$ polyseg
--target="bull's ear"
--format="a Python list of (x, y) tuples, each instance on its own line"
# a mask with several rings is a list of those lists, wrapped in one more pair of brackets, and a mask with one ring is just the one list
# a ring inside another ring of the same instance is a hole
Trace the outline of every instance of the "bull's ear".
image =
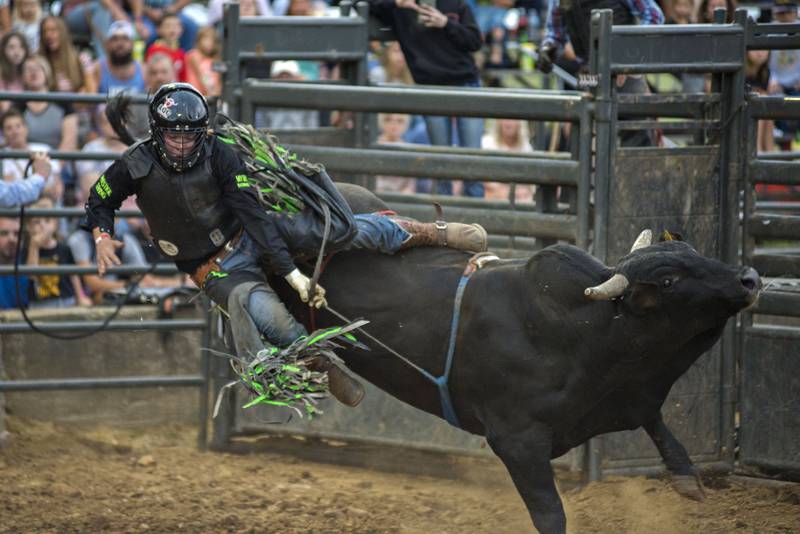
[(660, 237), (660, 242), (667, 241), (683, 241), (683, 237), (680, 233), (672, 232), (668, 230), (664, 230)]
[(657, 284), (636, 282), (632, 288), (628, 300), (629, 304), (635, 313), (646, 313), (656, 308), (660, 305), (660, 298), (659, 289)]

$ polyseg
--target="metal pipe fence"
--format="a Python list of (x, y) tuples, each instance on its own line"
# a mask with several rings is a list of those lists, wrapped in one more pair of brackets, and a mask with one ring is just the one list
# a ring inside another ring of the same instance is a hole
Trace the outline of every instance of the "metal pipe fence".
[[(0, 393), (12, 392), (113, 388), (168, 387), (199, 387), (198, 430), (198, 446), (204, 450), (207, 445), (207, 429), (210, 377), (209, 352), (201, 350), (198, 374), (182, 375), (88, 378), (28, 379), (0, 380)], [(204, 317), (196, 319), (114, 320), (104, 326), (104, 321), (89, 320), (75, 321), (36, 321), (36, 328), (47, 333), (68, 333), (91, 332), (101, 329), (111, 332), (149, 332), (202, 331), (202, 347), (208, 347), (210, 342), (211, 320), (210, 306), (207, 297), (202, 298)], [(21, 264), (16, 267), (12, 265), (0, 265), (0, 275), (73, 275), (97, 274), (97, 266), (71, 266), (67, 265), (39, 266)], [(115, 266), (106, 270), (109, 274), (132, 275), (143, 275), (148, 273), (160, 275), (171, 275), (179, 272), (174, 264), (161, 263), (148, 266)], [(27, 217), (80, 217), (85, 211), (79, 208), (32, 208), (25, 211)], [(0, 334), (27, 334), (35, 332), (27, 322), (0, 323)], [(0, 217), (15, 218), (20, 217), (20, 210), (15, 208), (0, 209)], [(119, 210), (118, 217), (141, 216), (139, 210)], [(80, 159), (82, 152), (61, 153), (72, 159)], [(0, 151), (0, 158), (9, 157), (7, 152)], [(28, 157), (26, 152), (19, 156), (12, 153), (11, 157)]]

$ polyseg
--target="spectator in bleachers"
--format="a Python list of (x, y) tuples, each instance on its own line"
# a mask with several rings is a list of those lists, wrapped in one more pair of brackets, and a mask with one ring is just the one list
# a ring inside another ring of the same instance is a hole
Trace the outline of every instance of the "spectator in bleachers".
[(153, 54), (146, 62), (145, 75), (146, 89), (148, 93), (154, 93), (163, 85), (177, 81), (177, 73), (171, 58), (163, 54)]
[(15, 0), (13, 4), (12, 17), (12, 29), (24, 35), (27, 42), (30, 53), (33, 54), (37, 52), (40, 45), (40, 25), (43, 15), (42, 5), (40, 0)]
[(92, 94), (97, 92), (97, 87), (92, 72), (92, 58), (87, 54), (80, 55), (73, 44), (71, 35), (64, 22), (59, 16), (47, 16), (42, 20), (40, 28), (40, 44), (38, 53), (46, 59), (50, 66), (53, 78), (51, 88), (57, 91), (65, 92), (88, 93)]
[[(745, 73), (746, 91), (753, 91), (759, 94), (764, 95), (768, 94), (770, 75), (769, 65), (770, 51), (766, 50), (749, 50), (746, 52)], [(768, 120), (759, 120), (757, 128), (757, 152), (769, 152), (774, 150), (774, 121)]]
[[(404, 145), (403, 135), (408, 128), (411, 119), (408, 115), (392, 113), (387, 113), (378, 115), (378, 122), (381, 132), (377, 139), (377, 143), (383, 145)], [(416, 188), (415, 179), (410, 177), (386, 176), (376, 176), (376, 191), (381, 192), (390, 192), (406, 194), (414, 194)]]
[[(171, 58), (163, 54), (154, 54), (145, 63), (144, 70), (145, 92), (150, 94), (154, 93), (163, 85), (177, 81), (175, 68)], [(141, 139), (148, 135), (149, 129), (148, 112), (148, 108), (147, 104), (132, 104), (130, 121), (128, 123), (128, 130), (136, 139)]]
[(0, 124), (6, 144), (6, 148), (10, 150), (31, 152), (31, 158), (11, 159), (7, 158), (3, 160), (3, 179), (8, 182), (22, 181), (29, 175), (39, 175), (45, 182), (45, 187), (41, 194), (57, 202), (61, 199), (63, 192), (63, 184), (60, 178), (60, 169), (58, 163), (50, 161), (46, 154), (52, 148), (48, 145), (28, 141), (28, 127), (21, 112), (15, 108), (11, 108), (0, 116)]
[(98, 60), (94, 73), (98, 92), (112, 96), (119, 92), (124, 91), (132, 93), (145, 93), (144, 71), (142, 65), (133, 58), (133, 41), (135, 34), (133, 26), (128, 21), (116, 21), (110, 25), (105, 41), (106, 55)]
[(405, 59), (402, 49), (397, 41), (393, 41), (386, 44), (379, 56), (379, 64), (369, 71), (369, 81), (374, 84), (385, 83), (393, 83), (409, 85), (413, 85), (414, 81)]
[(694, 2), (691, 0), (673, 0), (670, 6), (670, 14), (666, 21), (666, 24), (674, 24), (678, 25), (685, 24), (693, 24), (694, 6)]
[[(12, 309), (28, 303), (26, 290), (28, 283), (27, 275), (14, 276), (12, 273), (8, 275), (0, 275), (0, 309)], [(0, 218), (0, 265), (11, 265), (15, 262), (17, 245), (20, 235), (20, 224), (18, 218)], [(19, 288), (20, 299), (17, 298), (17, 284)]]
[(183, 8), (190, 4), (193, 0), (143, 0), (144, 5), (143, 10), (144, 15), (142, 20), (148, 31), (150, 36), (146, 39), (146, 43), (149, 47), (160, 35), (155, 31), (165, 16), (174, 15), (178, 17), (182, 28), (182, 32), (179, 36), (179, 46), (183, 51), (190, 50), (194, 45), (198, 28), (197, 23), (190, 17), (183, 12)]
[[(776, 50), (772, 51), (769, 64), (770, 77), (769, 86), (769, 92), (773, 94), (782, 94), (793, 97), (800, 95), (800, 49), (793, 49), (789, 50)], [(797, 23), (797, 0), (775, 0), (772, 10), (774, 23)], [(783, 134), (787, 146), (798, 131), (798, 121), (781, 120), (776, 122), (776, 126)]]
[[(782, 93), (788, 96), (795, 96), (800, 94), (800, 50), (795, 48), (790, 50), (776, 50), (772, 52), (769, 64), (770, 76), (770, 93)], [(776, 0), (772, 10), (774, 22), (787, 24), (797, 22), (797, 0)]]
[[(267, 0), (239, 0), (240, 17), (261, 16), (283, 16), (287, 14), (289, 5), (289, 0), (274, 0), (270, 2)], [(223, 18), (223, 8), (227, 0), (210, 0), (208, 4), (208, 26), (215, 26)]]
[(218, 32), (212, 27), (206, 27), (198, 31), (195, 48), (189, 51), (186, 56), (187, 66), (187, 81), (200, 91), (205, 97), (219, 96), (221, 92), (221, 84), (220, 73), (214, 71), (213, 67), (214, 61), (221, 61), (221, 45)]
[[(28, 140), (32, 142), (43, 143), (62, 151), (75, 151), (78, 147), (78, 119), (71, 104), (32, 100), (23, 103), (21, 109), (28, 131)], [(40, 56), (32, 56), (25, 61), (23, 67), (23, 80), (25, 91), (47, 93), (52, 83), (52, 74), (49, 63)]]
[(38, 200), (43, 191), (46, 184), (46, 177), (38, 173), (41, 172), (49, 172), (46, 167), (42, 168), (42, 164), (37, 161), (43, 160), (49, 163), (49, 159), (46, 153), (36, 153), (31, 155), (32, 165), (32, 173), (27, 179), (21, 180), (7, 181), (4, 179), (0, 179), (0, 207), (7, 208), (28, 204)]
[[(578, 59), (584, 68), (589, 62), (590, 21), (591, 11), (577, 7), (571, 2), (564, 0), (549, 0), (549, 5), (545, 33), (540, 50), (537, 68), (546, 73), (551, 72), (560, 48), (570, 42)], [(664, 15), (657, 3), (653, 0), (618, 0), (608, 5), (613, 11), (612, 17), (614, 25), (660, 25), (664, 23)], [(619, 93), (648, 94), (650, 90), (643, 75), (620, 75), (615, 78)], [(622, 146), (635, 147), (654, 146), (656, 142), (649, 131), (645, 130), (622, 131), (619, 136)]]
[[(93, 115), (93, 122), (94, 130), (98, 136), (84, 145), (81, 151), (87, 153), (102, 153), (111, 152), (120, 154), (124, 152), (127, 147), (123, 142), (118, 139), (105, 114), (105, 106), (98, 106)], [(76, 199), (76, 205), (82, 206), (88, 198), (82, 196), (99, 178), (102, 173), (114, 162), (110, 160), (84, 160), (75, 162), (78, 180), (78, 190), (81, 194)]]
[[(5, 34), (0, 41), (0, 90), (17, 92), (23, 90), (22, 66), (29, 53), (29, 49), (26, 41), (23, 35), (16, 31), (12, 31)], [(4, 101), (0, 103), (0, 111), (6, 111), (11, 105), (11, 101)]]
[[(530, 143), (530, 135), (526, 121), (510, 119), (496, 119), (489, 133), (482, 137), (482, 149), (521, 153), (533, 153), (533, 149)], [(512, 195), (512, 184), (513, 186), (513, 197), (516, 203), (531, 203), (533, 199), (534, 187), (526, 184), (514, 184), (495, 182), (484, 182), (486, 199), (511, 201)]]
[[(369, 9), (384, 23), (391, 27), (398, 39), (414, 81), (419, 84), (437, 85), (457, 87), (479, 87), (480, 83), (477, 66), (472, 54), (482, 48), (481, 34), (470, 8), (463, 0), (438, 0), (437, 7), (419, 5), (413, 0), (371, 0)], [(460, 117), (455, 120), (457, 128), (459, 146), (479, 149), (483, 130), (483, 119)], [(453, 120), (449, 117), (437, 116), (425, 118), (430, 139), (433, 144), (451, 146), (453, 139)], [(483, 197), (483, 185), (477, 182), (464, 184), (464, 193), (468, 196)], [(452, 194), (454, 185), (448, 181), (439, 181), (437, 185), (437, 193)]]
[(186, 81), (186, 76), (185, 51), (180, 45), (180, 38), (183, 31), (181, 19), (177, 15), (171, 14), (163, 16), (158, 25), (158, 39), (151, 44), (147, 49), (145, 57), (147, 59), (156, 54), (162, 54), (170, 57), (174, 65), (177, 75), (178, 81)]
[[(307, 0), (290, 0), (287, 16), (320, 16), (324, 15), (325, 4), (321, 1)], [(320, 63), (315, 61), (304, 61), (296, 61), (303, 76), (307, 80), (315, 81), (320, 79)]]
[[(670, 7), (670, 17), (667, 19), (666, 24), (694, 24), (694, 5), (693, 0), (674, 0)], [(681, 81), (682, 87), (682, 91), (686, 93), (701, 93), (706, 91), (706, 75), (695, 73), (681, 73), (677, 75)]]
[[(49, 266), (74, 265), (74, 261), (70, 250), (58, 232), (58, 221), (54, 216), (33, 217), (26, 220), (24, 245), (20, 259), (30, 266)], [(76, 306), (89, 306), (93, 303), (84, 294), (79, 275), (46, 274), (42, 275), (30, 276), (27, 289), (30, 308), (46, 308)], [(48, 209), (54, 207), (52, 200), (44, 197), (31, 206), (35, 208)]]
[[(256, 108), (255, 121), (256, 128), (277, 129), (291, 129), (314, 128), (319, 127), (319, 112), (315, 110), (271, 108)], [(305, 80), (297, 61), (276, 61), (272, 63), (271, 71), (272, 79), (283, 81), (301, 81)]]
[(698, 24), (710, 24), (714, 22), (714, 11), (717, 9), (726, 9), (726, 22), (730, 24), (733, 20), (733, 16), (736, 8), (736, 4), (735, 0), (701, 0), (697, 5), (697, 15), (694, 17)]
[(148, 28), (142, 23), (142, 11), (143, 7), (142, 0), (133, 0), (127, 4), (131, 11), (131, 15), (125, 10), (126, 2), (119, 0), (81, 0), (78, 4), (70, 7), (64, 6), (61, 13), (65, 20), (67, 26), (73, 35), (91, 35), (92, 47), (98, 60), (105, 55), (105, 42), (108, 31), (113, 22), (118, 21), (132, 22), (141, 38), (146, 40), (150, 36)]
[(0, 0), (0, 34), (4, 34), (12, 30), (12, 26), (11, 19), (10, 4), (9, 0)]

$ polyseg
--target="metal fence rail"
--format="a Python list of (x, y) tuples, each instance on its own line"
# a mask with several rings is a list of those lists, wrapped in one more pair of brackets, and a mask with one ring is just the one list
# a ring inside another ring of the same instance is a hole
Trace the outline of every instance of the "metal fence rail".
[[(198, 414), (198, 446), (204, 449), (207, 444), (207, 429), (209, 394), (210, 358), (207, 350), (202, 350), (200, 356), (200, 373), (190, 375), (148, 376), (92, 378), (28, 379), (0, 380), (0, 392), (42, 391), (111, 388), (166, 387), (199, 387), (200, 398)], [(211, 316), (207, 299), (203, 298), (205, 317), (196, 319), (114, 320), (103, 326), (104, 321), (93, 320), (75, 321), (36, 321), (36, 326), (39, 330), (50, 333), (81, 332), (92, 332), (103, 327), (104, 331), (126, 332), (198, 330), (202, 332), (201, 347), (209, 347), (211, 343)], [(97, 266), (70, 266), (66, 265), (50, 266), (23, 265), (0, 265), (0, 275), (12, 275), (16, 273), (33, 276), (52, 274), (62, 275), (79, 274), (97, 274)], [(159, 263), (154, 266), (118, 266), (107, 269), (109, 274), (141, 275), (148, 273), (157, 274), (174, 274), (178, 272), (174, 264)], [(83, 215), (84, 210), (77, 208), (32, 208), (26, 211), (27, 217), (77, 217)], [(0, 323), (0, 334), (22, 334), (35, 333), (27, 322)], [(0, 208), (0, 217), (20, 217), (20, 209)], [(83, 152), (59, 153), (65, 159), (81, 159)], [(119, 216), (142, 216), (138, 210), (120, 210)], [(27, 157), (28, 153), (23, 151), (20, 155), (0, 151), (0, 158), (13, 157)]]
[[(763, 154), (756, 151), (758, 120), (786, 119), (795, 120), (800, 118), (800, 107), (794, 98), (752, 94), (747, 97), (745, 119), (745, 178), (741, 243), (743, 263), (753, 265), (764, 277), (765, 289), (754, 308), (742, 316), (740, 336), (738, 395), (740, 416), (739, 471), (765, 473), (770, 476), (798, 479), (800, 475), (800, 463), (797, 458), (797, 443), (800, 437), (797, 415), (800, 410), (800, 400), (797, 396), (797, 378), (800, 368), (800, 256), (786, 246), (786, 241), (800, 242), (800, 203), (756, 202), (755, 184), (800, 186), (800, 162), (797, 154)], [(759, 24), (747, 19), (747, 49), (800, 49), (800, 24)], [(781, 248), (767, 248), (758, 241), (783, 241)], [(779, 214), (779, 208), (794, 214)]]

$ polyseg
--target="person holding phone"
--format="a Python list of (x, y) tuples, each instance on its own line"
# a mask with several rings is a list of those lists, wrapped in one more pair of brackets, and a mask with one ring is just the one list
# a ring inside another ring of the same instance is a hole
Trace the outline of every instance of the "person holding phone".
[[(370, 0), (370, 11), (384, 24), (391, 27), (398, 40), (415, 83), (419, 84), (461, 87), (480, 87), (480, 81), (477, 67), (472, 54), (482, 48), (482, 36), (470, 7), (462, 0)], [(483, 132), (483, 118), (459, 117), (456, 121), (459, 146), (479, 149)], [(452, 117), (430, 116), (425, 119), (431, 143), (435, 145), (451, 145), (453, 136)], [(465, 183), (464, 192), (466, 196), (483, 197), (484, 192), (483, 185), (478, 182)], [(452, 194), (452, 182), (440, 182), (435, 193)]]

